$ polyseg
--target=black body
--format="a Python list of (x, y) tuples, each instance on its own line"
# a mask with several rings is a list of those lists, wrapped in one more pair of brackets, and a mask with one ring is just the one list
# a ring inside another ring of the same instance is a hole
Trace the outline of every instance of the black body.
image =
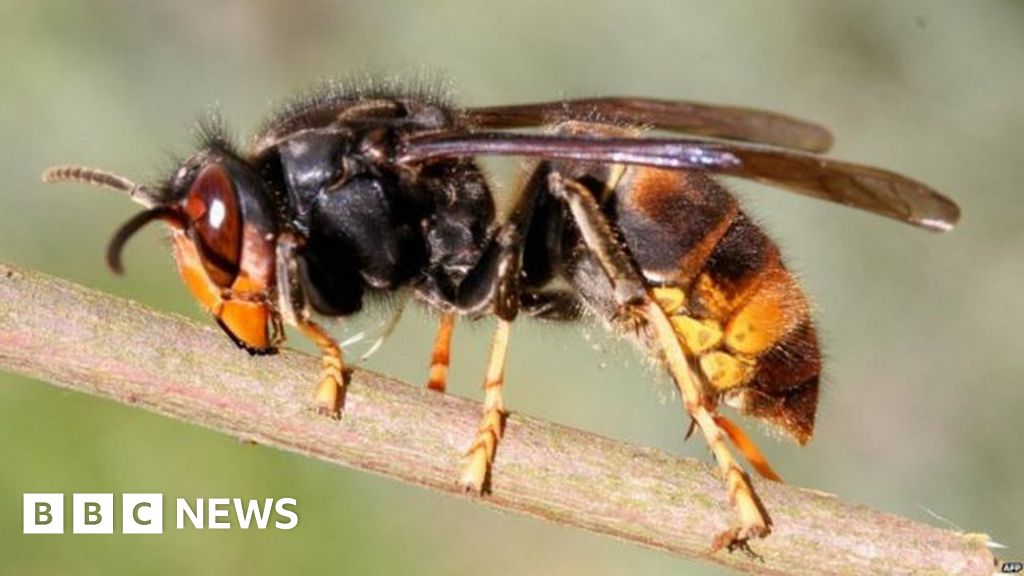
[[(425, 162), (412, 169), (394, 163), (394, 143), (413, 135), (470, 129), (454, 112), (438, 102), (402, 98), (350, 99), (340, 95), (289, 108), (257, 137), (255, 149), (243, 158), (262, 178), (278, 214), (277, 228), (299, 238), (294, 254), (303, 300), (318, 314), (343, 317), (360, 311), (365, 297), (411, 286), (419, 299), (440, 310), (475, 315), (494, 313), (510, 321), (521, 308), (533, 315), (559, 319), (575, 318), (581, 309), (574, 291), (544, 289), (551, 280), (562, 275), (562, 254), (575, 240), (560, 203), (542, 192), (544, 171), (539, 169), (506, 223), (496, 224), (494, 201), (482, 172), (472, 159), (442, 159)], [(220, 146), (218, 138), (210, 138), (213, 148)]]
[[(411, 286), (419, 299), (440, 310), (472, 315), (493, 314), (510, 321), (522, 310), (528, 315), (554, 320), (573, 320), (589, 307), (608, 319), (622, 303), (616, 303), (612, 287), (592, 258), (564, 204), (548, 191), (548, 178), (554, 170), (601, 190), (601, 165), (564, 162), (540, 162), (527, 181), (506, 223), (496, 223), (494, 201), (482, 172), (471, 158), (429, 160), (412, 168), (395, 163), (394, 143), (424, 134), (469, 131), (475, 128), (441, 103), (414, 99), (348, 99), (339, 95), (287, 110), (258, 136), (256, 148), (248, 161), (262, 174), (278, 208), (280, 229), (289, 230), (302, 238), (295, 253), (302, 292), (313, 311), (328, 316), (344, 316), (360, 311), (365, 295)], [(616, 202), (604, 203), (606, 222), (616, 228)], [(646, 231), (630, 229), (613, 235), (639, 236)]]
[(486, 297), (472, 290), (487, 290), (465, 280), (477, 268), (494, 235), (494, 202), (480, 171), (470, 159), (434, 161), (414, 172), (397, 167), (392, 160), (394, 142), (407, 135), (457, 127), (451, 113), (442, 106), (410, 100), (384, 100), (348, 99), (339, 97), (288, 110), (262, 133), (250, 161), (266, 180), (266, 189), (274, 192), (282, 227), (301, 237), (297, 251), (301, 287), (314, 311), (329, 316), (343, 316), (360, 311), (366, 293), (395, 290), (410, 285), (425, 299), (441, 307), (481, 307)]

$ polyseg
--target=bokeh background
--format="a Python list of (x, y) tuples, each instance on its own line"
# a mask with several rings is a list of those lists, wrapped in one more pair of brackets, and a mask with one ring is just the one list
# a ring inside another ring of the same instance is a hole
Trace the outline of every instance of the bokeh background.
[[(109, 234), (136, 209), (121, 197), (90, 188), (42, 187), (37, 176), (50, 162), (85, 162), (142, 178), (161, 175), (171, 152), (188, 152), (194, 118), (216, 105), (243, 136), (278, 102), (322, 77), (368, 72), (447, 76), (462, 104), (477, 105), (605, 94), (631, 94), (764, 107), (812, 119), (834, 128), (836, 157), (897, 169), (947, 191), (964, 207), (963, 225), (948, 235), (934, 235), (853, 211), (737, 181), (734, 187), (785, 250), (813, 300), (829, 364), (815, 441), (804, 449), (762, 437), (764, 448), (788, 481), (923, 521), (991, 534), (1007, 559), (1024, 559), (1024, 459), (1019, 438), (1024, 395), (1024, 195), (1024, 107), (1024, 2), (1006, 0), (709, 2), (664, 0), (566, 2), (342, 1), (171, 2), (4, 0), (0, 2), (0, 258), (199, 319), (198, 309), (177, 280), (159, 231), (149, 229), (129, 246), (125, 278), (109, 275), (101, 257)], [(486, 507), (261, 447), (246, 447), (231, 438), (12, 375), (0, 373), (0, 574), (37, 574), (178, 574), (314, 572), (447, 574), (512, 573), (607, 574), (722, 574), (719, 570), (544, 522), (496, 513)], [(681, 443), (686, 422), (665, 381), (645, 369), (632, 350), (591, 327), (550, 327), (524, 321), (514, 331), (507, 400), (518, 411), (687, 456), (707, 458), (700, 442)], [(297, 497), (301, 524), (291, 532), (170, 530), (160, 537), (21, 536), (21, 493), (48, 492), (163, 492), (169, 497)], [(370, 366), (419, 384), (424, 378), (432, 327), (425, 313), (412, 312)], [(477, 397), (489, 324), (457, 331), (452, 393)], [(508, 200), (514, 176), (497, 166), (498, 194)]]

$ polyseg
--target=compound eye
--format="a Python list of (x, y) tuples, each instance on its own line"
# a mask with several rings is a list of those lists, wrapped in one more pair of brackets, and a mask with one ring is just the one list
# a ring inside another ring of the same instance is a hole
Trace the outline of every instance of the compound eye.
[(193, 238), (199, 250), (203, 266), (212, 281), (220, 287), (226, 288), (231, 286), (239, 272), (242, 242), (242, 228), (241, 215), (237, 193), (227, 169), (219, 164), (210, 164), (201, 169), (191, 186), (185, 201), (185, 211), (189, 219)]

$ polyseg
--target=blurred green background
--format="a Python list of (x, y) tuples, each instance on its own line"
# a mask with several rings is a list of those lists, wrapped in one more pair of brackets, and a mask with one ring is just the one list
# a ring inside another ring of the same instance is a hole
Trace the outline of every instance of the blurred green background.
[[(1024, 233), (1023, 107), (1024, 3), (1017, 1), (736, 1), (424, 2), (264, 1), (259, 2), (0, 1), (0, 205), (0, 258), (196, 318), (202, 316), (177, 279), (156, 227), (129, 245), (125, 278), (106, 271), (101, 255), (111, 231), (136, 209), (117, 195), (75, 186), (43, 188), (37, 175), (51, 162), (84, 162), (141, 178), (161, 176), (170, 152), (188, 152), (194, 118), (217, 105), (243, 137), (275, 104), (318, 78), (364, 71), (450, 77), (459, 103), (479, 105), (592, 95), (629, 94), (757, 106), (813, 119), (835, 129), (834, 155), (911, 174), (956, 197), (965, 211), (961, 227), (942, 236), (743, 182), (733, 187), (784, 248), (814, 302), (828, 364), (815, 441), (807, 449), (761, 437), (764, 448), (788, 481), (937, 525), (929, 510), (968, 531), (986, 532), (1007, 546), (1006, 559), (1024, 559), (1024, 461), (1019, 439), (1024, 393)], [(313, 572), (451, 574), (481, 573), (720, 574), (718, 570), (563, 527), (497, 513), (483, 506), (268, 449), (19, 377), (0, 373), (0, 573), (21, 574), (157, 574)], [(686, 422), (664, 379), (652, 375), (629, 347), (613, 341), (595, 327), (547, 327), (524, 320), (513, 334), (507, 400), (514, 410), (687, 456), (708, 458), (700, 442), (681, 442)], [(162, 492), (172, 497), (296, 497), (302, 522), (293, 532), (171, 530), (159, 537), (22, 536), (21, 493), (50, 492)], [(423, 313), (410, 313), (386, 347), (367, 364), (415, 383), (424, 381), (432, 327)], [(452, 392), (477, 397), (489, 324), (462, 328), (456, 336)], [(499, 169), (498, 194), (507, 200), (515, 179)]]

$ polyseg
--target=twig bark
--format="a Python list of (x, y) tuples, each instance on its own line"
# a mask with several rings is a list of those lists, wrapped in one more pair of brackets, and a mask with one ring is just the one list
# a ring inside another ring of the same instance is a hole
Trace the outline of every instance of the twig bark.
[[(479, 403), (433, 392), (359, 369), (353, 375), (342, 421), (318, 417), (309, 408), (318, 362), (308, 356), (288, 351), (270, 358), (249, 358), (215, 330), (45, 275), (0, 264), (0, 367), (73, 389), (131, 404), (249, 440), (395, 478), (443, 492), (460, 494), (456, 481), (461, 457), (479, 418)], [(775, 523), (774, 534), (753, 544), (761, 560), (734, 553), (708, 551), (712, 538), (728, 526), (731, 511), (718, 476), (708, 463), (676, 458), (653, 449), (631, 445), (513, 413), (509, 420), (492, 474), (492, 493), (479, 502), (631, 541), (641, 545), (758, 574), (991, 574), (995, 563), (985, 536), (951, 532), (841, 501), (833, 496), (763, 480), (756, 485)]]

